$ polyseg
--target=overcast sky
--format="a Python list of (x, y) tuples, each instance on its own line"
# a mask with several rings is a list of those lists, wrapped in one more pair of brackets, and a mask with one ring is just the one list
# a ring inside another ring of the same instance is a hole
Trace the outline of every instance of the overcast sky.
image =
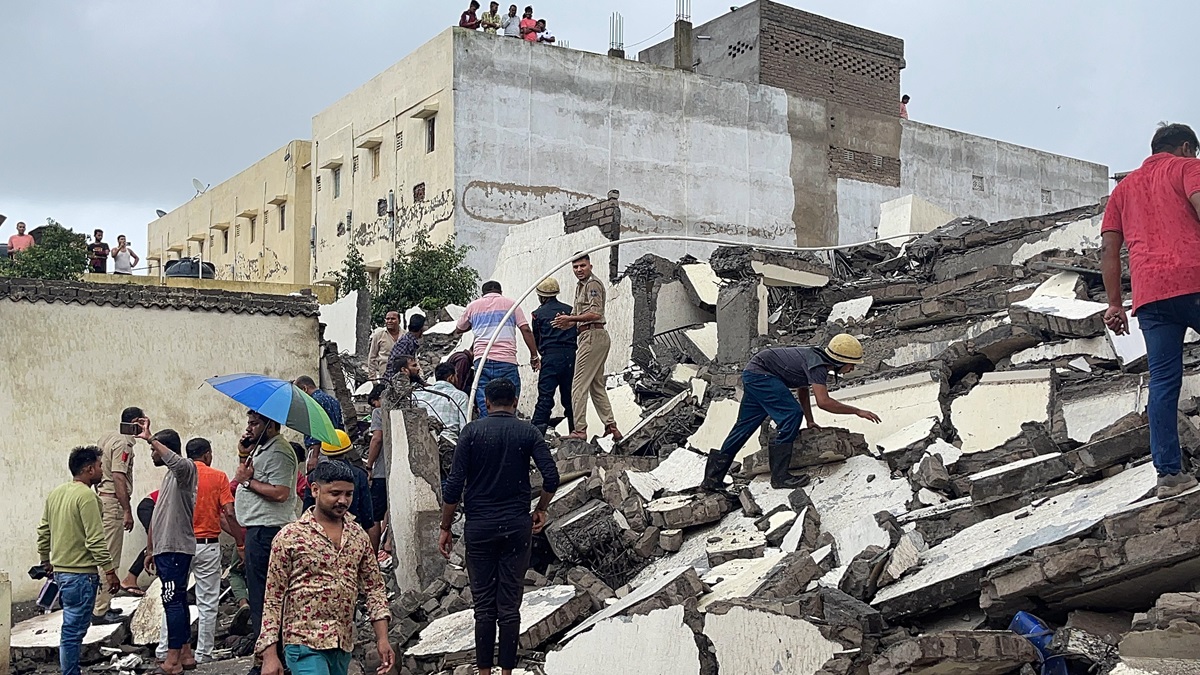
[[(0, 212), (8, 216), (0, 237), (12, 235), (17, 219), (37, 226), (49, 215), (80, 232), (103, 227), (110, 242), (125, 232), (143, 253), (146, 226), (157, 207), (170, 211), (193, 196), (192, 177), (216, 185), (294, 138), (310, 138), (312, 116), (457, 21), (460, 1), (322, 0), (85, 0), (0, 0), (0, 64)], [(790, 5), (905, 39), (907, 67), (902, 76), (913, 119), (1102, 163), (1114, 171), (1135, 168), (1147, 154), (1149, 138), (1160, 120), (1200, 123), (1200, 93), (1189, 74), (1196, 61), (1194, 26), (1200, 25), (1200, 3), (1183, 0), (1141, 3), (1106, 0), (919, 0), (787, 0)], [(572, 48), (604, 52), (608, 46), (608, 15), (616, 9), (625, 16), (626, 44), (631, 53), (669, 37), (669, 31), (637, 45), (673, 23), (675, 0), (539, 0), (534, 8)], [(692, 15), (697, 25), (728, 11), (729, 1), (693, 0)]]

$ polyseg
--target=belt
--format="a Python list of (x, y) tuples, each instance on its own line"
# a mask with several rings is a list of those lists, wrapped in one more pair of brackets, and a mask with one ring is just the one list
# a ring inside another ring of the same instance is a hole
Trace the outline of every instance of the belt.
[(197, 544), (212, 544), (219, 543), (219, 538), (197, 538), (196, 541)]
[(98, 492), (99, 496), (112, 497), (116, 497), (116, 493), (114, 492)]
[(605, 323), (590, 323), (588, 324), (581, 324), (577, 326), (577, 331), (581, 333), (596, 329), (605, 329)]

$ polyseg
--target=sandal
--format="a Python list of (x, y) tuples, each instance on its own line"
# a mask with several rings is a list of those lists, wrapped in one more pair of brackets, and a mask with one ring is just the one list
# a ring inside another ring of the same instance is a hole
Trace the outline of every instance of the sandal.
[(136, 586), (126, 586), (122, 585), (121, 588), (121, 592), (127, 595), (135, 597), (144, 597), (146, 593), (140, 587)]

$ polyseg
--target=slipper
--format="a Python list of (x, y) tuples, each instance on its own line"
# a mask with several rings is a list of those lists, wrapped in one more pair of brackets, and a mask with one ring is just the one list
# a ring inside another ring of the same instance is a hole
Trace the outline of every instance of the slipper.
[(177, 675), (179, 674), (169, 672), (164, 669), (159, 664), (156, 668), (149, 672), (149, 675)]
[(130, 586), (121, 586), (121, 592), (126, 594), (130, 596), (139, 597), (145, 597), (145, 591), (136, 586), (128, 587)]
[(194, 663), (190, 664), (184, 664), (182, 667), (184, 671), (195, 671), (198, 667), (198, 663)]

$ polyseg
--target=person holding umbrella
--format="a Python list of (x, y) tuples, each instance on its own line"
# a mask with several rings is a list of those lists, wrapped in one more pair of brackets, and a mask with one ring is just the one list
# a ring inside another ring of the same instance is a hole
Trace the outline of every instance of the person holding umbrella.
[[(281, 424), (251, 409), (247, 414), (248, 424), (240, 443), (243, 448), (252, 449), (245, 461), (239, 465), (234, 477), (239, 486), (235, 498), (236, 519), (246, 528), (244, 566), (250, 606), (251, 636), (243, 641), (242, 651), (249, 653), (259, 635), (271, 546), (280, 529), (296, 519), (296, 485), (299, 462), (291, 444), (280, 435)], [(257, 666), (250, 673), (255, 673), (261, 667)]]

